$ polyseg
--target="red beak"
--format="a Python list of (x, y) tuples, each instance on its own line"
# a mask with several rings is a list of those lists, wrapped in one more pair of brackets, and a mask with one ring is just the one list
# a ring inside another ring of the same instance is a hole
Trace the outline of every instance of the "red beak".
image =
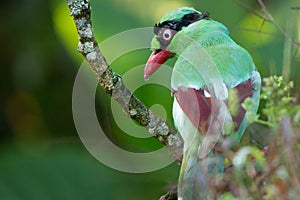
[(144, 70), (144, 79), (147, 80), (148, 80), (150, 75), (151, 75), (167, 60), (171, 54), (172, 53), (166, 50), (161, 50), (159, 51), (153, 51), (153, 52), (149, 58), (146, 64), (146, 66)]

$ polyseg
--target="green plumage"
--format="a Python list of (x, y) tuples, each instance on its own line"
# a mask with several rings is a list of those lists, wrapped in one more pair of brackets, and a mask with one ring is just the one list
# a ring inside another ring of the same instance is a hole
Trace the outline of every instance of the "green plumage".
[[(206, 54), (201, 56), (206, 58), (196, 65), (192, 65), (186, 60), (179, 57), (174, 67), (174, 71), (179, 72), (176, 74), (180, 74), (181, 77), (173, 76), (171, 86), (176, 90), (185, 80), (189, 80), (186, 87), (192, 86), (198, 89), (206, 85), (206, 84), (201, 75), (201, 67), (205, 66), (210, 62), (214, 63), (218, 69), (226, 86), (230, 88), (234, 87), (239, 83), (250, 78), (251, 74), (255, 67), (251, 57), (247, 51), (238, 45), (229, 37), (229, 33), (226, 27), (220, 23), (210, 19), (211, 20), (201, 20), (190, 25), (176, 34), (167, 49), (173, 52), (181, 52), (177, 55), (187, 54), (190, 61), (191, 60), (199, 59), (199, 54), (195, 54), (195, 48), (186, 48), (194, 42), (199, 45)], [(211, 59), (211, 61), (207, 60)]]
[[(184, 200), (199, 199), (211, 199), (211, 193), (207, 185), (210, 178), (215, 178), (222, 175), (224, 168), (224, 154), (212, 151), (211, 145), (218, 141), (222, 143), (219, 139), (222, 134), (226, 138), (231, 138), (231, 144), (226, 146), (237, 145), (249, 123), (244, 117), (236, 131), (224, 128), (233, 123), (234, 116), (231, 115), (227, 107), (228, 95), (228, 91), (236, 87), (246, 87), (249, 80), (252, 86), (248, 90), (251, 94), (251, 100), (254, 106), (250, 112), (256, 112), (258, 108), (261, 81), (260, 76), (249, 53), (230, 38), (228, 29), (224, 25), (205, 16), (200, 12), (192, 8), (183, 7), (175, 10), (165, 15), (160, 22), (161, 31), (156, 31), (156, 35), (152, 41), (153, 58), (148, 60), (149, 64), (146, 71), (148, 76), (148, 67), (153, 74), (150, 66), (156, 61), (161, 62), (166, 54), (159, 50), (169, 51), (176, 55), (177, 59), (172, 74), (171, 85), (172, 89), (175, 93), (173, 108), (173, 117), (175, 125), (184, 140), (184, 154), (179, 181), (178, 192), (179, 198)], [(205, 133), (201, 132), (195, 125), (186, 110), (193, 112), (198, 110), (203, 114), (203, 103), (210, 104), (211, 108), (210, 115), (207, 119), (210, 126)], [(189, 88), (199, 93), (207, 90), (212, 97), (197, 97), (199, 102), (200, 107), (192, 101), (189, 106), (177, 96), (177, 90), (188, 91)], [(170, 40), (166, 35), (165, 41), (163, 41), (165, 29), (172, 30), (171, 34), (174, 34)]]

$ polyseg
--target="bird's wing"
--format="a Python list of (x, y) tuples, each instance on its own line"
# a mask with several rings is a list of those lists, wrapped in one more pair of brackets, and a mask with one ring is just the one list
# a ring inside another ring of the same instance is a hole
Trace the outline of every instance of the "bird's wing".
[(231, 123), (235, 124), (235, 129), (238, 133), (244, 131), (247, 125), (247, 121), (245, 119), (245, 111), (241, 105), (246, 98), (250, 96), (253, 101), (257, 100), (258, 91), (252, 88), (259, 88), (259, 80), (257, 76), (257, 72), (253, 72), (255, 78), (241, 83), (234, 88), (239, 96), (237, 112), (235, 116), (231, 116), (227, 106), (226, 101), (217, 99), (209, 96), (206, 91), (202, 89), (198, 90), (191, 88), (184, 89), (180, 88), (176, 91), (173, 109), (173, 115), (175, 123), (184, 139), (185, 143), (184, 154), (181, 170), (178, 188), (179, 195), (184, 199), (204, 199), (210, 196), (209, 187), (207, 183), (211, 175), (215, 175), (222, 174), (224, 169), (224, 155), (211, 151), (214, 147), (220, 136), (224, 131), (224, 127), (227, 123)]
[[(247, 97), (251, 97), (252, 93), (252, 72), (256, 70), (251, 56), (241, 47), (233, 42), (234, 43), (220, 44), (205, 48), (196, 43), (192, 43), (189, 47), (182, 51), (175, 64), (172, 76), (171, 83), (172, 89), (177, 92), (176, 97), (179, 104), (194, 125), (201, 132), (208, 132), (207, 127), (205, 131), (201, 130), (205, 121), (209, 120), (217, 119), (222, 122), (230, 121), (230, 116), (226, 105), (228, 97), (228, 90), (235, 89), (237, 92), (239, 100), (237, 105), (238, 113), (232, 117), (233, 122), (237, 124), (237, 128), (242, 122), (246, 111), (242, 108), (241, 104)], [(204, 98), (204, 91), (208, 92), (214, 100), (214, 106), (212, 106), (210, 98)], [(215, 118), (205, 116), (212, 114), (210, 113), (215, 113)], [(238, 131), (241, 133), (245, 128)], [(216, 133), (217, 129), (211, 132)], [(212, 109), (216, 109), (216, 111), (212, 112)], [(222, 132), (221, 127), (218, 132)]]
[(216, 90), (211, 92), (216, 94), (218, 99), (224, 99), (228, 95), (225, 93), (221, 94), (226, 88), (233, 88), (239, 84), (251, 78), (253, 70), (255, 72), (255, 66), (251, 57), (248, 52), (237, 44), (222, 44), (204, 48), (195, 43), (181, 52), (174, 66), (174, 69), (172, 74), (171, 85), (172, 89), (177, 90), (178, 87), (193, 88), (198, 89), (205, 88), (211, 90)]
[[(234, 142), (237, 144), (239, 143), (242, 137), (245, 130), (249, 124), (247, 120), (246, 115), (252, 113), (250, 112), (255, 113), (257, 112), (260, 100), (261, 79), (261, 78), (259, 72), (253, 70), (251, 78), (248, 82), (251, 82), (251, 93), (250, 91), (248, 86), (246, 92), (244, 88), (240, 88), (239, 92), (239, 96), (241, 96), (240, 101), (239, 108), (242, 112), (236, 117), (236, 120), (239, 124), (238, 128), (237, 126)], [(241, 106), (241, 105), (247, 97), (250, 97), (251, 103), (252, 105), (250, 110), (245, 111)], [(250, 96), (249, 93), (250, 93), (252, 94)]]
[[(219, 137), (222, 133), (227, 134), (223, 128), (231, 124), (233, 131), (237, 131), (239, 139), (248, 125), (245, 119), (246, 110), (242, 106), (242, 104), (246, 98), (250, 97), (257, 107), (252, 112), (256, 112), (259, 100), (258, 96), (259, 92), (253, 88), (260, 88), (260, 82), (256, 80), (260, 80), (259, 76), (257, 77), (258, 72), (253, 72), (255, 79), (254, 81), (253, 78), (239, 84), (235, 87), (230, 89), (236, 91), (234, 98), (237, 98), (235, 106), (236, 113), (230, 113), (226, 100), (220, 100), (213, 97), (209, 94), (209, 92), (203, 89), (196, 90), (195, 88), (179, 88), (175, 93), (176, 100), (179, 106), (186, 117), (204, 138), (200, 148), (203, 152), (199, 153), (199, 157), (205, 157), (211, 148), (217, 142)], [(187, 143), (191, 143), (194, 136), (189, 134), (189, 130), (186, 130), (186, 122), (180, 125), (177, 121), (177, 127), (180, 126), (180, 131)]]

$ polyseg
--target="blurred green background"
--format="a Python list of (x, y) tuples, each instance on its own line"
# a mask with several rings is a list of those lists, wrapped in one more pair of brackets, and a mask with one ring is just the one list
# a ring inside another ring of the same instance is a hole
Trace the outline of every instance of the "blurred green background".
[[(150, 199), (158, 199), (168, 188), (176, 183), (179, 166), (175, 163), (161, 170), (143, 174), (130, 174), (114, 170), (102, 164), (90, 155), (79, 139), (72, 119), (72, 90), (77, 71), (84, 59), (77, 51), (77, 34), (65, 1), (21, 0), (17, 2), (9, 1), (1, 2), (0, 23), (1, 53), (0, 108), (0, 199)], [(263, 77), (290, 71), (289, 79), (295, 81), (295, 91), (299, 90), (300, 65), (299, 53), (295, 45), (291, 45), (278, 28), (269, 22), (265, 22), (254, 13), (259, 13), (263, 16), (261, 7), (256, 1), (208, 0), (191, 1), (183, 0), (155, 0), (151, 1), (137, 0), (93, 0), (92, 4), (93, 24), (99, 42), (123, 31), (135, 28), (153, 26), (165, 13), (182, 6), (191, 6), (202, 11), (209, 11), (211, 17), (225, 24), (231, 32), (232, 38), (247, 49), (253, 57), (256, 64)], [(138, 152), (149, 152), (162, 147), (155, 139), (149, 138), (144, 139), (132, 137), (123, 132), (115, 123), (111, 113), (110, 98), (99, 88), (96, 95), (96, 107), (99, 120), (107, 135), (115, 144), (127, 150)], [(299, 10), (291, 8), (300, 5), (299, 0), (265, 0), (266, 5), (277, 23), (286, 33), (298, 42), (300, 37), (299, 22)], [(167, 121), (172, 125), (170, 90), (157, 85), (145, 85), (134, 92), (149, 107), (155, 104), (160, 104), (166, 109)], [(128, 53), (112, 63), (112, 68), (122, 75), (138, 65), (144, 65), (150, 53), (149, 48)], [(125, 41), (110, 49), (121, 48), (129, 41)], [(158, 115), (165, 114), (156, 106)], [(167, 62), (172, 65), (173, 60)], [(236, 2), (242, 2), (243, 6)]]

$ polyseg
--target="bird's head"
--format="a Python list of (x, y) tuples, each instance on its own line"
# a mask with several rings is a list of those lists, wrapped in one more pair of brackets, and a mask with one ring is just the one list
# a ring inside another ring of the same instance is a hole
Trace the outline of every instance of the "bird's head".
[(154, 25), (154, 33), (155, 35), (152, 41), (151, 45), (152, 53), (147, 62), (146, 66), (144, 70), (144, 77), (146, 81), (149, 76), (155, 72), (163, 63), (175, 53), (171, 51), (168, 47), (172, 42), (174, 37), (176, 37), (176, 34), (186, 27), (202, 19), (208, 19), (208, 13), (204, 12), (202, 13), (192, 8), (184, 7), (183, 8), (179, 8), (167, 14), (161, 19), (159, 23)]

